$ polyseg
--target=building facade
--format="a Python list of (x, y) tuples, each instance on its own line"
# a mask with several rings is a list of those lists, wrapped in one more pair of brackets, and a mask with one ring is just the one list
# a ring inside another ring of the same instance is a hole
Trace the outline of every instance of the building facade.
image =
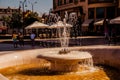
[(64, 12), (67, 11), (68, 13), (75, 12), (76, 12), (78, 16), (81, 15), (85, 15), (85, 20), (88, 19), (95, 19), (93, 20), (104, 18), (111, 18), (109, 19), (116, 17), (117, 15), (118, 9), (118, 5), (119, 1), (118, 3), (119, 0), (53, 0), (53, 10), (54, 12), (59, 14), (60, 16), (64, 16)]
[(0, 8), (0, 20), (1, 18), (6, 16), (7, 17), (12, 16), (12, 13), (15, 12), (19, 11), (19, 9), (12, 9), (10, 7), (6, 8)]
[(13, 12), (18, 12), (20, 10), (18, 9), (12, 9), (9, 7), (7, 8), (0, 8), (0, 17), (1, 25), (0, 26), (6, 26), (5, 22), (1, 20), (5, 17), (11, 17)]
[(120, 16), (120, 0), (118, 3), (118, 16)]
[(18, 9), (13, 9), (9, 7), (7, 8), (0, 8), (0, 34), (3, 33), (7, 33), (7, 31), (9, 28), (9, 27), (5, 21), (3, 20), (7, 17), (11, 17), (12, 15), (12, 13), (17, 12), (20, 10)]

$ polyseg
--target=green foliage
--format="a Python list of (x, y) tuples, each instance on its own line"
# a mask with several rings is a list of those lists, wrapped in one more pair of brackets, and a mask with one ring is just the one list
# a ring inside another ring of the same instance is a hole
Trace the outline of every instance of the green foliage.
[(18, 29), (22, 27), (22, 14), (19, 13), (19, 12), (15, 12), (12, 14), (11, 21), (11, 27), (14, 28), (18, 28)]
[(30, 11), (26, 11), (25, 14), (22, 14), (19, 10), (18, 12), (14, 12), (13, 11), (12, 16), (4, 16), (0, 19), (5, 22), (6, 22), (9, 27), (13, 29), (15, 28), (19, 29), (27, 26), (28, 25), (29, 25), (35, 21), (38, 21), (39, 20), (38, 15), (35, 11), (34, 13)]
[(24, 19), (24, 25), (27, 26), (31, 24), (36, 21), (39, 21), (38, 16), (38, 14), (36, 12), (32, 13), (34, 12), (29, 12), (29, 14), (27, 14), (27, 15)]
[(11, 17), (9, 16), (2, 16), (2, 18), (0, 20), (5, 22), (8, 26), (10, 25)]

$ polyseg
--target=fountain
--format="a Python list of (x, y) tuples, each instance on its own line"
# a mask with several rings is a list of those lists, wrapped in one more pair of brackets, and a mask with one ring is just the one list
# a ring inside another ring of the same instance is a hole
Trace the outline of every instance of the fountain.
[(69, 39), (70, 27), (73, 27), (70, 25), (68, 26), (67, 22), (69, 18), (68, 19), (68, 15), (66, 11), (65, 13), (65, 19), (64, 17), (63, 22), (61, 21), (57, 21), (56, 26), (58, 30), (59, 38), (61, 45), (61, 46), (60, 50), (46, 51), (39, 55), (38, 57), (41, 58), (45, 59), (49, 61), (50, 61), (51, 65), (50, 64), (50, 69), (51, 71), (60, 72), (83, 72), (87, 70), (88, 72), (88, 70), (92, 70), (94, 69), (93, 66), (92, 55), (90, 53), (81, 51), (73, 51), (69, 50), (68, 46), (69, 44)]
[[(0, 55), (0, 80), (120, 80), (118, 69), (116, 72), (116, 69), (107, 67), (101, 66), (104, 67), (99, 69), (94, 68), (92, 59), (92, 55), (90, 53), (81, 51), (76, 51), (79, 49), (78, 47), (68, 47), (69, 43), (69, 30), (70, 30), (66, 22), (67, 21), (62, 22), (60, 21), (57, 25), (56, 27), (58, 27), (60, 23), (64, 25), (60, 28), (58, 28), (59, 36), (61, 36), (60, 40), (62, 48), (53, 48), (39, 49), (35, 49), (19, 51), (12, 51), (2, 52), (1, 50), (1, 53), (5, 53), (2, 55)], [(101, 49), (95, 53), (93, 52), (94, 58), (96, 63), (105, 65), (110, 64), (114, 64), (111, 66), (113, 66), (116, 64), (114, 62), (118, 63), (116, 65), (119, 65), (119, 51), (111, 51), (107, 54), (104, 54), (104, 50), (102, 49)], [(52, 73), (52, 70), (54, 73), (54, 71), (62, 73), (62, 72), (66, 73), (67, 72), (69, 74), (64, 74), (64, 75)], [(88, 50), (91, 49), (91, 46), (90, 48), (85, 46), (85, 47), (80, 48), (81, 49), (83, 50), (88, 48)], [(118, 54), (118, 55), (115, 54), (114, 53), (114, 57), (112, 52), (117, 52)], [(93, 49), (97, 50), (95, 45), (95, 49), (93, 46), (92, 49)], [(102, 53), (101, 55), (98, 53), (99, 51)], [(111, 48), (105, 48), (108, 50)], [(77, 49), (77, 50), (74, 49), (78, 48)], [(5, 54), (6, 52), (8, 54)], [(116, 58), (115, 55), (117, 56)], [(81, 73), (83, 74), (78, 74)], [(97, 48), (99, 48), (98, 46)], [(94, 55), (95, 54), (97, 55)], [(44, 59), (41, 59), (42, 58)]]

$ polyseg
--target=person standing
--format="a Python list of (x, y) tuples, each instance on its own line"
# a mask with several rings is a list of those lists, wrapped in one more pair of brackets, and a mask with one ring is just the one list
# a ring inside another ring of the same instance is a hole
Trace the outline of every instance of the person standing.
[(18, 38), (20, 47), (24, 47), (24, 37), (22, 33), (20, 31), (18, 34)]
[(12, 37), (14, 49), (15, 48), (19, 47), (17, 45), (18, 41), (17, 37), (19, 36), (16, 34), (16, 31), (13, 31)]
[(111, 40), (110, 36), (109, 33), (110, 33), (109, 30), (110, 32), (108, 24), (108, 20), (105, 18), (103, 22), (104, 31), (105, 39), (105, 43), (108, 43), (110, 46)]
[(32, 48), (34, 48), (35, 44), (35, 38), (36, 36), (34, 32), (32, 32), (30, 36)]

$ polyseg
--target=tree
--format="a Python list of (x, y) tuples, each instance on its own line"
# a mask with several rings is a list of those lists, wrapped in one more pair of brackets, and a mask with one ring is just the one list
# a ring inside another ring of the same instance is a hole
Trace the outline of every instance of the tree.
[(26, 13), (24, 19), (24, 25), (27, 26), (31, 24), (36, 21), (39, 21), (38, 17), (39, 18), (37, 13), (36, 12), (32, 12), (30, 11)]
[(0, 20), (7, 24), (8, 25), (10, 25), (10, 20), (11, 20), (10, 16), (2, 16), (2, 18)]
[(14, 28), (18, 29), (22, 29), (27, 26), (31, 24), (35, 21), (39, 21), (39, 18), (37, 13), (35, 11), (34, 13), (30, 11), (29, 10), (23, 13), (19, 10), (20, 11), (16, 11), (12, 13), (12, 16), (4, 16), (0, 19), (3, 21), (6, 23), (7, 23), (7, 25), (12, 29), (16, 29)]
[(10, 23), (11, 21), (11, 28), (15, 29), (14, 28), (20, 29), (21, 27), (22, 29), (22, 14), (21, 14), (18, 12), (14, 12), (12, 15), (11, 19)]

